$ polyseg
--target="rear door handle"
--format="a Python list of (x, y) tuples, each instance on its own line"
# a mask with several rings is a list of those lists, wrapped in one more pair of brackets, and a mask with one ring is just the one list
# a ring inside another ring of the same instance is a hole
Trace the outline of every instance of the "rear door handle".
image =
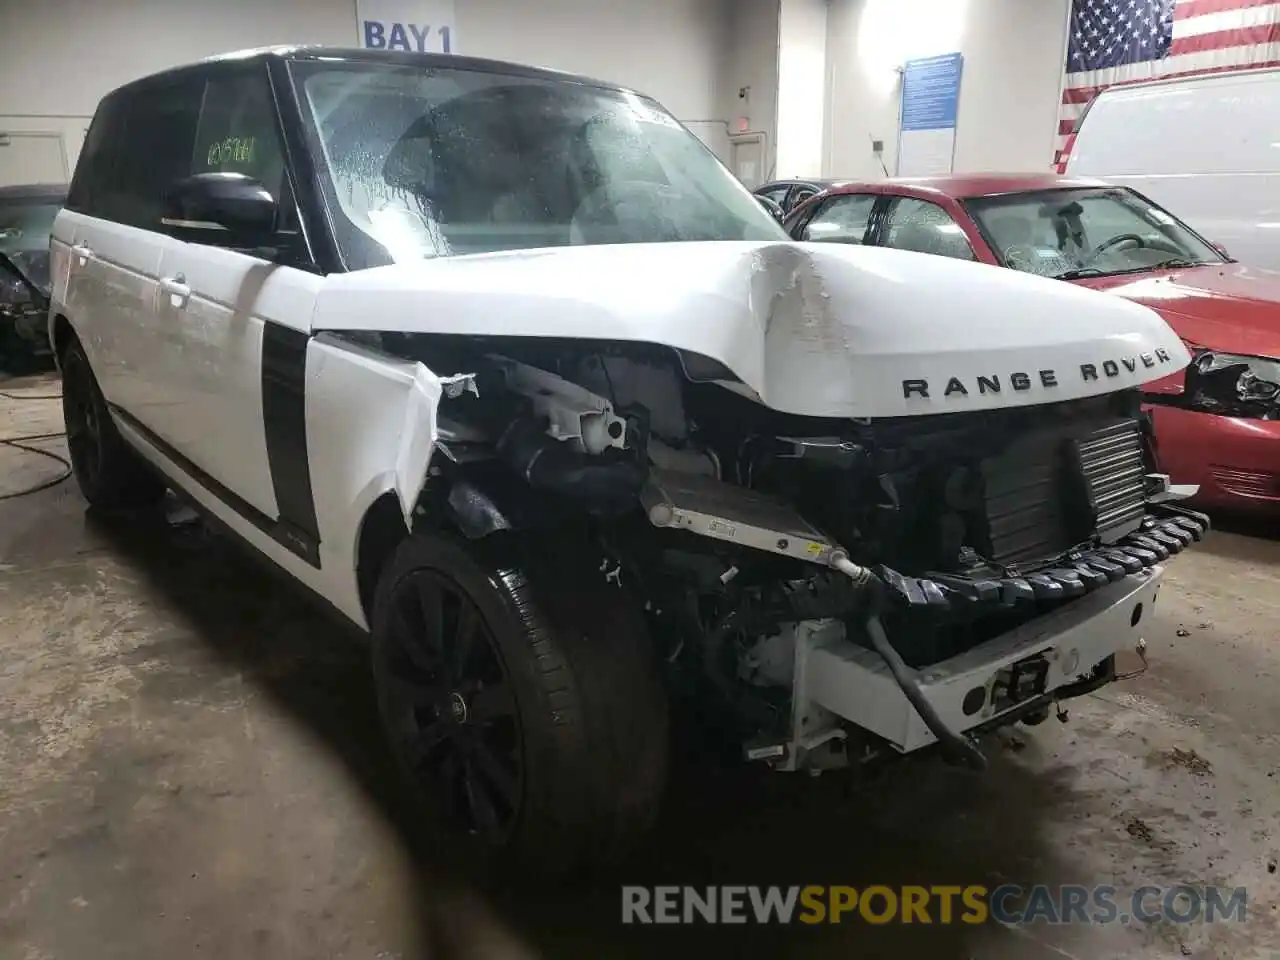
[(171, 306), (177, 308), (185, 307), (191, 292), (183, 274), (179, 273), (174, 277), (160, 278), (159, 287), (162, 293), (168, 297)]
[(71, 247), (72, 254), (76, 257), (79, 266), (84, 266), (93, 255), (91, 248), (87, 244), (79, 243)]

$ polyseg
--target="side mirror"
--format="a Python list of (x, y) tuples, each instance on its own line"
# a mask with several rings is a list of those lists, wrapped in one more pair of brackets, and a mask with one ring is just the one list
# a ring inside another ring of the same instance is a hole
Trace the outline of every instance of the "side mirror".
[(785, 213), (781, 205), (776, 201), (768, 197), (760, 195), (755, 195), (756, 200), (774, 217), (774, 219), (780, 223), (784, 221), (785, 217)]
[(269, 246), (274, 238), (278, 204), (261, 182), (244, 174), (227, 172), (211, 172), (190, 176), (172, 184), (165, 196), (161, 223), (178, 231), (182, 239), (192, 242), (241, 247)]

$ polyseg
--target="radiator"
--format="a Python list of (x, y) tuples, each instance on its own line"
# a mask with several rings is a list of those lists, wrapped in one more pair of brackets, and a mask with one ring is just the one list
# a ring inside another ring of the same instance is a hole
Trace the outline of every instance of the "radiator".
[(1145, 512), (1145, 463), (1138, 421), (1130, 419), (1109, 423), (1082, 440), (1073, 440), (1053, 432), (1040, 432), (1017, 440), (998, 455), (982, 461), (986, 557), (1001, 565), (1025, 564), (1052, 558), (1098, 535), (1108, 544), (1138, 528)]
[(1105, 543), (1111, 543), (1138, 528), (1145, 513), (1145, 479), (1146, 470), (1141, 433), (1137, 420), (1123, 420), (1102, 429), (1077, 444), (1079, 462), (1086, 481), (1095, 518), (1096, 532)]

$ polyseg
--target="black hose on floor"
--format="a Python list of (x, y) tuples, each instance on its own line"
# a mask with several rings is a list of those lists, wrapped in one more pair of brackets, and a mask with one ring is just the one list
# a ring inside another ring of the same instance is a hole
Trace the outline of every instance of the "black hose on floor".
[[(0, 438), (0, 445), (8, 446), (29, 453), (41, 456), (59, 463), (63, 469), (57, 477), (11, 493), (0, 494), (0, 502), (31, 495), (53, 487), (63, 482), (72, 475), (73, 469), (68, 459), (54, 452), (29, 445), (35, 441), (55, 439), (65, 436), (63, 432), (30, 435), (8, 438)], [(61, 394), (18, 395), (0, 391), (0, 397), (12, 400), (61, 400)]]
[(4, 391), (0, 391), (0, 398), (22, 401), (23, 400), (62, 400), (62, 394), (12, 394)]
[[(73, 471), (68, 459), (58, 454), (23, 443), (21, 439), (0, 439), (0, 445), (9, 446), (30, 453), (42, 456), (57, 462), (63, 467), (62, 472), (55, 478), (12, 493), (0, 494), (0, 501), (5, 501), (37, 493), (58, 485), (70, 477)], [(39, 436), (30, 439), (48, 439), (48, 436)], [(55, 433), (54, 437), (62, 435)]]

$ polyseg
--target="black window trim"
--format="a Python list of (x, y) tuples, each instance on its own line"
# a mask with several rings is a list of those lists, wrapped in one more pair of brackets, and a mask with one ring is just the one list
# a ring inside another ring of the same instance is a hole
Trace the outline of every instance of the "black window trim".
[(323, 190), (320, 171), (315, 161), (302, 112), (303, 108), (292, 80), (289, 67), (290, 60), (272, 56), (266, 62), (282, 137), (286, 168), (290, 173), (295, 200), (299, 207), (300, 221), (318, 272), (323, 275), (347, 272), (348, 268), (342, 256)]

